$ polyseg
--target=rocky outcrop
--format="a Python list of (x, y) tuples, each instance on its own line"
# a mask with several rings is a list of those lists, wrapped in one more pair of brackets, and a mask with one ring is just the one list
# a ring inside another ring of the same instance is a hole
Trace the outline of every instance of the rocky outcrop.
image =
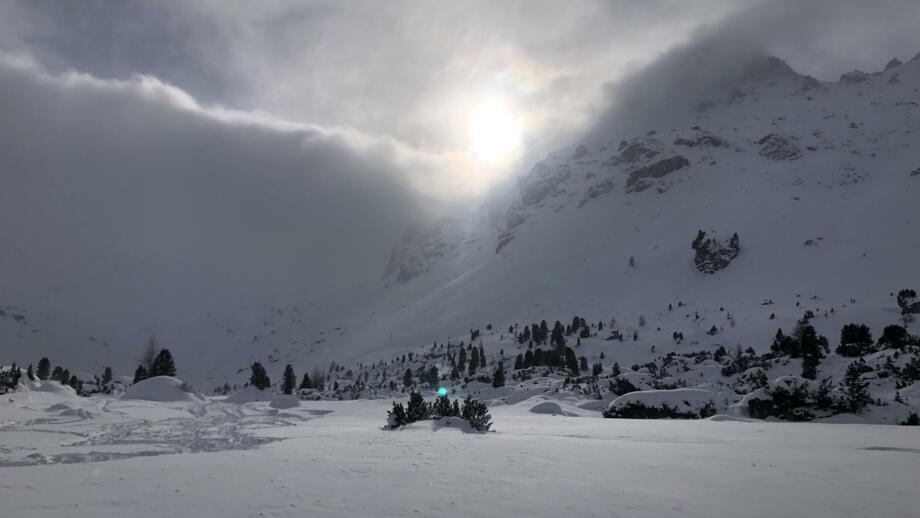
[(854, 71), (843, 74), (840, 78), (840, 83), (846, 85), (851, 85), (858, 84), (866, 82), (870, 80), (872, 76), (869, 74), (858, 70), (854, 70)]
[(699, 129), (699, 128), (695, 126), (696, 134), (686, 137), (679, 137), (674, 140), (672, 144), (693, 148), (705, 148), (732, 147), (728, 142), (721, 138)]
[(631, 142), (621, 141), (618, 155), (614, 156), (609, 165), (634, 165), (645, 160), (651, 159), (659, 154), (660, 143), (654, 139), (648, 140), (637, 140)]
[(690, 165), (689, 160), (679, 154), (671, 157), (661, 160), (635, 170), (630, 173), (626, 183), (626, 192), (641, 192), (649, 187), (653, 184), (652, 180), (660, 178), (672, 173), (682, 168)]
[(583, 144), (579, 144), (574, 151), (572, 155), (572, 160), (579, 160), (583, 158), (589, 157), (591, 154), (587, 147)]
[(903, 63), (897, 58), (893, 58), (886, 64), (885, 68), (885, 72), (886, 71), (896, 67), (901, 66)]
[(802, 75), (797, 78), (797, 85), (796, 92), (827, 91), (827, 87), (814, 77), (806, 75)]
[(801, 150), (793, 138), (776, 133), (772, 133), (760, 139), (757, 143), (760, 147), (759, 154), (764, 157), (769, 159), (778, 161), (785, 160), (794, 160), (801, 157)]
[(706, 232), (700, 230), (697, 236), (692, 242), (691, 247), (695, 253), (694, 262), (697, 269), (703, 273), (712, 274), (727, 267), (740, 253), (740, 241), (737, 233), (733, 234), (728, 240), (720, 240), (706, 237)]
[(546, 162), (540, 162), (533, 168), (529, 174), (519, 180), (519, 189), (521, 196), (521, 201), (524, 206), (528, 206), (537, 204), (544, 200), (547, 196), (554, 192), (556, 188), (570, 177), (571, 173), (564, 165), (552, 165)]
[(615, 181), (608, 179), (603, 181), (590, 185), (586, 191), (584, 197), (579, 203), (579, 207), (583, 206), (590, 200), (608, 193), (615, 187)]
[(424, 273), (428, 272), (438, 259), (446, 255), (449, 249), (448, 240), (445, 234), (448, 226), (452, 224), (450, 219), (445, 219), (430, 225), (414, 225), (407, 229), (399, 243), (392, 249), (390, 259), (384, 271), (383, 278), (387, 279), (394, 276), (397, 282), (403, 284)]

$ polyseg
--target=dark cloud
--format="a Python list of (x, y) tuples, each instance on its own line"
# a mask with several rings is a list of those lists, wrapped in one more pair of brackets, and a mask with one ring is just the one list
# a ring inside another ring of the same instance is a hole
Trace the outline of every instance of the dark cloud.
[(128, 312), (126, 318), (177, 312), (235, 300), (270, 303), (302, 298), (346, 299), (362, 287), (377, 284), (388, 248), (408, 221), (419, 216), (419, 200), (392, 146), (386, 143), (353, 142), (349, 136), (256, 119), (248, 114), (203, 108), (182, 92), (149, 77), (123, 82), (103, 81), (78, 74), (50, 75), (33, 65), (13, 62), (8, 58), (0, 61), (0, 105), (4, 114), (0, 126), (0, 207), (3, 279), (0, 291), (15, 304), (75, 308), (89, 312)]

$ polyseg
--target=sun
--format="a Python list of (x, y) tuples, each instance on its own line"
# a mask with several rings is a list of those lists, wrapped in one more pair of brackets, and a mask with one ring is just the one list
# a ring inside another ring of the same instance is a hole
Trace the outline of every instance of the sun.
[(505, 158), (518, 146), (521, 133), (521, 123), (513, 115), (506, 105), (500, 101), (488, 101), (482, 103), (469, 113), (467, 120), (467, 126), (471, 143), (471, 151), (481, 161), (492, 163), (498, 162)]

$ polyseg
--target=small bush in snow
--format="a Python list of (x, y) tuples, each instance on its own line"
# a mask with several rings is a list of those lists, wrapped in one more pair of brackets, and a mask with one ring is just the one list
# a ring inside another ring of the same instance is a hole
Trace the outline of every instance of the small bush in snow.
[(446, 396), (442, 396), (432, 403), (425, 402), (421, 394), (413, 391), (406, 407), (401, 403), (394, 402), (392, 410), (388, 412), (387, 429), (394, 429), (418, 421), (432, 419), (439, 419), (451, 417), (459, 417), (467, 421), (473, 429), (482, 432), (488, 431), (491, 426), (491, 417), (485, 404), (468, 396), (461, 406), (457, 400), (451, 402)]
[(716, 410), (712, 403), (706, 403), (702, 408), (697, 411), (682, 411), (672, 407), (665, 403), (655, 406), (647, 406), (638, 402), (631, 402), (617, 408), (604, 410), (603, 416), (607, 418), (652, 419), (694, 419), (707, 418), (716, 414)]

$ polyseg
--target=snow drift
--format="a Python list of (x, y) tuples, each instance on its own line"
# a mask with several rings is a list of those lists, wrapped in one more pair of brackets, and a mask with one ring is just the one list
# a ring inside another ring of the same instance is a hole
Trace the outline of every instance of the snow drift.
[(203, 395), (189, 391), (181, 380), (168, 376), (156, 376), (142, 381), (129, 387), (128, 388), (122, 399), (131, 399), (164, 402), (203, 402), (207, 400)]

